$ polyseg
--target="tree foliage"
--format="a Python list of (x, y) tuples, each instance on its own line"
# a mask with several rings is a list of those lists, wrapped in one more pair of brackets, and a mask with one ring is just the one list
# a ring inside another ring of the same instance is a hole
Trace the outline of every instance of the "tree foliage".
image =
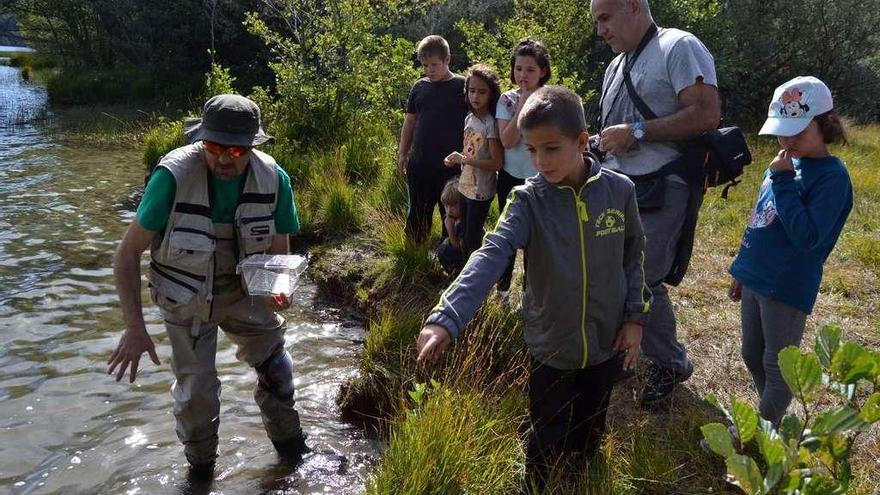
[(347, 137), (363, 130), (363, 126), (392, 125), (399, 121), (409, 86), (419, 76), (412, 63), (414, 45), (411, 41), (388, 34), (390, 27), (413, 13), (411, 2), (400, 0), (374, 2), (367, 0), (336, 0), (325, 2), (310, 0), (266, 0), (267, 9), (261, 14), (252, 13), (247, 16), (247, 26), (271, 47), (275, 60), (269, 64), (276, 76), (274, 91), (269, 88), (257, 92), (256, 96), (276, 133), (304, 147), (339, 144)]

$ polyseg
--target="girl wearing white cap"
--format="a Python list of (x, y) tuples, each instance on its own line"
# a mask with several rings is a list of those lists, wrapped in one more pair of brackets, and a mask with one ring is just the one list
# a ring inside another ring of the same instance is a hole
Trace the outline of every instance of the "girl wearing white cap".
[(742, 356), (753, 378), (760, 397), (759, 411), (762, 417), (778, 425), (784, 415), (792, 397), (778, 366), (778, 354), (785, 346), (801, 344), (807, 315), (812, 311), (818, 292), (824, 264), (839, 236), (853, 205), (852, 185), (844, 163), (829, 152), (828, 145), (835, 142), (847, 143), (844, 129), (833, 108), (831, 92), (823, 82), (813, 77), (797, 77), (777, 88), (770, 104), (768, 117), (759, 134), (776, 136), (781, 149), (765, 173), (755, 208), (746, 228), (738, 255), (730, 269), (733, 280), (728, 294), (733, 301), (741, 301), (742, 335)]

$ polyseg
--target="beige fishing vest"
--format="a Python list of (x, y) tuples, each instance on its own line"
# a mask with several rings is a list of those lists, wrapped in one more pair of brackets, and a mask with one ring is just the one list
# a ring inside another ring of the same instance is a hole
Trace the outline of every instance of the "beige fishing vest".
[(182, 316), (194, 316), (203, 321), (210, 321), (212, 304), (227, 304), (242, 296), (239, 279), (235, 274), (236, 263), (248, 255), (263, 253), (269, 248), (276, 232), (273, 213), (277, 204), (278, 175), (274, 158), (264, 153), (253, 149), (236, 210), (233, 224), (214, 223), (212, 219), (208, 174), (201, 143), (177, 148), (163, 157), (158, 165), (170, 170), (176, 180), (176, 195), (168, 223), (162, 235), (155, 238), (151, 247), (151, 260), (149, 272), (150, 289), (155, 303), (166, 310)]

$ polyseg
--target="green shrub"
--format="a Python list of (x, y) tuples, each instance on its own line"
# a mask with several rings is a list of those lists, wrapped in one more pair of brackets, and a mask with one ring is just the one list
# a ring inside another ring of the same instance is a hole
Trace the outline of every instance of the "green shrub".
[(159, 161), (159, 159), (170, 151), (188, 143), (183, 131), (183, 119), (174, 121), (163, 121), (146, 132), (143, 139), (143, 145), (142, 162), (145, 169), (149, 172)]
[[(797, 347), (789, 346), (781, 351), (778, 359), (783, 378), (804, 411), (803, 421), (793, 414), (785, 416), (778, 428), (760, 417), (752, 406), (732, 398), (729, 409), (723, 406), (711, 395), (707, 399), (719, 408), (734, 426), (743, 445), (752, 444), (757, 447), (758, 459), (766, 467), (762, 470), (753, 456), (737, 451), (725, 426), (719, 423), (705, 424), (701, 430), (711, 450), (725, 458), (728, 476), (747, 494), (846, 494), (855, 480), (850, 463), (850, 455), (858, 437), (871, 429), (872, 425), (880, 420), (880, 352), (868, 350), (853, 342), (841, 342), (841, 328), (826, 325), (818, 332), (814, 352), (802, 353)], [(838, 399), (829, 404), (829, 396)]]
[(232, 76), (230, 70), (217, 63), (212, 63), (210, 71), (205, 74), (205, 98), (206, 100), (216, 95), (223, 94), (237, 94), (233, 86), (235, 82), (236, 78)]

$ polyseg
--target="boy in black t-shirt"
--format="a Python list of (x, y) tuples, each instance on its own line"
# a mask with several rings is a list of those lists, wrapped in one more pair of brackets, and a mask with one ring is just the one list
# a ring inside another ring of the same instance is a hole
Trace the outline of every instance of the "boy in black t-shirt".
[(445, 166), (443, 159), (450, 153), (458, 149), (463, 141), (464, 121), (467, 111), (464, 89), (465, 78), (449, 71), (450, 56), (448, 43), (441, 36), (431, 35), (420, 41), (417, 50), (418, 58), (424, 69), (426, 76), (416, 81), (409, 93), (406, 105), (406, 116), (401, 133), (398, 166), (399, 170), (406, 175), (410, 200), (406, 231), (409, 238), (420, 243), (429, 235), (435, 205), (439, 206), (442, 217), (445, 213), (440, 200), (441, 192), (447, 181), (459, 173), (459, 167), (450, 168)]

